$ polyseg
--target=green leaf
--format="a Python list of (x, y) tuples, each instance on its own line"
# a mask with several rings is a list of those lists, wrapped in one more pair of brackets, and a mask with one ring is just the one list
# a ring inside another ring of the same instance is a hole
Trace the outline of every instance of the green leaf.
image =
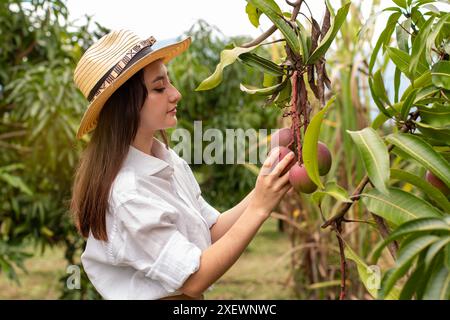
[(439, 267), (432, 275), (425, 290), (423, 297), (424, 300), (446, 300), (450, 299), (450, 274), (449, 270), (444, 266)]
[(369, 73), (372, 73), (372, 71), (376, 61), (378, 53), (380, 49), (383, 45), (387, 46), (389, 43), (391, 39), (392, 33), (394, 32), (396, 24), (399, 18), (401, 17), (402, 13), (400, 12), (394, 12), (388, 19), (386, 26), (382, 33), (381, 33), (375, 46), (372, 52), (369, 63)]
[(402, 170), (396, 169), (391, 169), (391, 179), (396, 179), (402, 182), (408, 183), (413, 185), (421, 189), (427, 196), (433, 200), (446, 212), (450, 212), (450, 203), (447, 199), (445, 195), (438, 189), (423, 179), (411, 173)]
[(417, 67), (426, 47), (426, 42), (427, 38), (430, 34), (433, 23), (435, 17), (431, 16), (425, 23), (421, 28), (413, 43), (411, 54), (411, 62), (409, 66), (409, 73), (412, 74)]
[(309, 59), (310, 43), (310, 38), (308, 38), (308, 34), (307, 31), (301, 23), (297, 19), (296, 23), (299, 28), (299, 39), (301, 46), (301, 54), (303, 58), (303, 61), (307, 61)]
[(421, 284), (425, 281), (423, 281), (425, 275), (425, 271), (424, 264), (419, 262), (417, 266), (411, 275), (409, 277), (403, 286), (399, 299), (400, 300), (411, 300), (413, 297), (414, 293), (416, 293)]
[(450, 245), (446, 245), (445, 249), (444, 262), (445, 266), (449, 269), (450, 269)]
[[(345, 247), (344, 251), (346, 258), (351, 260), (355, 262), (357, 267), (358, 274), (361, 281), (371, 296), (376, 299), (378, 295), (378, 285), (376, 277), (378, 276), (372, 270), (352, 249), (345, 241)], [(397, 300), (399, 292), (397, 288), (394, 288), (391, 292), (386, 298), (386, 300)]]
[(392, 111), (396, 111), (395, 110), (391, 108), (390, 110), (386, 108), (385, 107), (378, 93), (379, 90), (376, 89), (376, 86), (372, 77), (370, 77), (369, 80), (369, 88), (373, 99), (380, 112), (384, 114), (388, 119), (393, 117), (393, 115)]
[(432, 126), (438, 127), (450, 125), (450, 105), (444, 106), (446, 105), (436, 103), (431, 106), (417, 106), (420, 113), (421, 122), (428, 124)]
[(264, 73), (263, 76), (263, 87), (267, 88), (281, 83), (282, 81), (282, 76), (275, 76)]
[(406, 98), (403, 102), (402, 104), (401, 111), (401, 118), (404, 120), (406, 120), (410, 111), (410, 110), (413, 106), (415, 101), (418, 89), (414, 89)]
[[(281, 15), (282, 14), (282, 10), (281, 9), (278, 5), (275, 0), (263, 0), (259, 2), (263, 3), (267, 8), (269, 8), (276, 13)], [(252, 1), (245, 0), (249, 3)]]
[(275, 76), (280, 76), (284, 75), (284, 72), (282, 67), (271, 61), (252, 53), (247, 52), (249, 53), (244, 53), (240, 55), (239, 56), (239, 60), (240, 60), (246, 64), (267, 74), (269, 74)]
[(409, 193), (397, 188), (389, 188), (389, 194), (384, 194), (377, 190), (373, 189), (365, 193), (361, 194), (364, 203), (369, 211), (391, 222), (396, 225), (400, 225), (410, 220), (427, 217), (438, 217), (442, 216), (442, 212), (427, 202), (410, 193)]
[(414, 102), (414, 104), (428, 104), (427, 99), (431, 99), (434, 95), (440, 91), (441, 90), (433, 85), (427, 87), (419, 89), (419, 90), (417, 93), (416, 98)]
[(302, 153), (305, 168), (309, 176), (314, 183), (318, 186), (323, 189), (324, 187), (320, 179), (319, 171), (318, 166), (318, 159), (317, 148), (319, 137), (320, 130), (323, 119), (329, 107), (332, 105), (336, 98), (334, 95), (327, 103), (324, 108), (313, 117), (310, 122), (305, 133), (304, 142), (302, 150), (303, 154)]
[[(392, 117), (393, 116), (388, 116), (384, 113), (382, 112), (376, 116), (371, 125), (372, 128), (376, 130), (380, 128), (386, 121)], [(385, 111), (388, 115), (396, 113), (400, 113), (401, 105), (400, 101), (390, 106), (386, 107)], [(382, 108), (384, 109), (383, 105)], [(370, 78), (369, 81), (370, 83)]]
[(435, 86), (450, 90), (450, 61), (441, 61), (433, 65), (431, 73), (432, 77), (432, 81)]
[(406, 0), (391, 0), (400, 7), (404, 9), (408, 8), (407, 7), (407, 5)]
[(254, 26), (257, 28), (259, 25), (259, 19), (261, 15), (262, 12), (260, 11), (250, 3), (247, 3), (246, 8), (247, 9), (245, 9), (249, 19), (253, 26)]
[(434, 150), (432, 146), (422, 139), (412, 134), (400, 133), (396, 133), (388, 136), (386, 139), (407, 154), (412, 157), (432, 172), (443, 181), (446, 185), (450, 187), (450, 166), (448, 162), (444, 157)]
[(280, 92), (277, 96), (275, 100), (275, 103), (283, 103), (290, 100), (291, 96), (292, 87), (290, 81), (286, 81), (286, 85)]
[(350, 246), (345, 243), (345, 257), (355, 262), (356, 264), (359, 277), (366, 289), (371, 295), (373, 298), (377, 298), (377, 293), (378, 291), (375, 284), (369, 282), (369, 277), (371, 280), (374, 275), (370, 272), (369, 266), (354, 252)]
[(438, 231), (450, 232), (450, 226), (444, 219), (440, 218), (429, 218), (421, 218), (408, 221), (402, 224), (398, 227), (380, 244), (377, 247), (373, 254), (373, 259), (377, 260), (382, 249), (389, 243), (401, 237), (411, 234), (428, 233)]
[(373, 121), (371, 125), (371, 129), (372, 128), (376, 130), (380, 128), (390, 117), (387, 117), (384, 113), (380, 112)]
[(409, 78), (412, 79), (421, 75), (429, 69), (425, 64), (419, 62), (418, 67), (414, 71), (410, 73), (409, 66), (411, 62), (411, 58), (408, 53), (393, 47), (387, 47), (386, 51), (389, 57), (393, 62), (400, 70), (403, 73)]
[(247, 48), (238, 47), (231, 49), (226, 49), (221, 52), (220, 57), (220, 61), (215, 70), (213, 74), (206, 79), (201, 82), (199, 86), (195, 89), (196, 91), (209, 90), (214, 88), (220, 84), (222, 80), (223, 76), (223, 69), (229, 65), (233, 64), (241, 54), (249, 52), (255, 49), (259, 45)]
[(445, 249), (445, 246), (449, 244), (450, 242), (450, 236), (446, 236), (436, 242), (429, 248), (425, 257), (425, 267), (427, 270), (430, 266), (433, 260), (441, 250)]
[(411, 25), (411, 19), (409, 18), (405, 20), (402, 23), (396, 27), (396, 36), (398, 47), (401, 50), (405, 52), (409, 52), (409, 40)]
[(325, 187), (323, 191), (316, 191), (311, 197), (311, 198), (315, 203), (319, 204), (324, 196), (327, 195), (331, 196), (337, 200), (343, 202), (347, 202), (349, 203), (353, 201), (349, 199), (347, 190), (345, 190), (342, 186), (338, 185), (336, 181), (328, 181), (325, 185)]
[(426, 43), (425, 54), (427, 62), (430, 64), (432, 63), (431, 54), (432, 48), (438, 35), (440, 34), (442, 29), (449, 20), (450, 16), (450, 13), (445, 13), (447, 14), (443, 14), (441, 18), (439, 19), (437, 23), (432, 26), (432, 30), (428, 36), (426, 38)]
[(388, 193), (387, 184), (390, 173), (389, 153), (385, 144), (373, 128), (366, 128), (359, 131), (347, 131), (351, 136), (357, 147), (362, 159), (370, 180), (379, 191), (383, 193)]
[(424, 134), (424, 136), (429, 137), (440, 140), (444, 143), (450, 144), (450, 126), (444, 127), (437, 127), (431, 126), (425, 123), (414, 121), (414, 123), (420, 132)]
[(406, 272), (409, 268), (415, 257), (423, 250), (429, 246), (440, 239), (436, 236), (424, 236), (419, 238), (412, 241), (403, 248), (399, 250), (398, 254), (398, 258), (395, 266), (392, 271), (386, 277), (386, 279), (383, 279), (381, 292), (379, 293), (383, 296), (390, 292), (390, 291), (395, 284)]
[(426, 87), (432, 85), (431, 71), (427, 71), (422, 75), (418, 78), (414, 80), (414, 81), (404, 92), (401, 98), (401, 100), (405, 100), (405, 99), (411, 92), (413, 90), (416, 88), (422, 89), (420, 88)]
[(374, 86), (373, 89), (378, 98), (388, 105), (392, 105), (391, 104), (387, 95), (387, 91), (386, 91), (383, 78), (381, 73), (381, 69), (379, 69), (373, 76), (373, 81)]
[(323, 56), (329, 48), (337, 34), (342, 25), (345, 21), (350, 7), (351, 2), (348, 2), (340, 8), (337, 12), (335, 17), (331, 24), (330, 28), (327, 33), (314, 51), (308, 59), (307, 64), (313, 64)]
[(245, 92), (249, 94), (260, 95), (265, 96), (270, 95), (274, 93), (281, 88), (282, 88), (286, 85), (287, 81), (286, 81), (279, 84), (270, 87), (264, 88), (257, 88), (242, 84), (240, 84), (240, 89)]
[(33, 193), (31, 190), (19, 176), (15, 176), (5, 172), (0, 172), (0, 180), (4, 181), (11, 186), (20, 190), (25, 193), (29, 195), (33, 195)]
[(9, 172), (14, 171), (20, 169), (24, 169), (25, 167), (26, 166), (22, 163), (14, 163), (12, 164), (0, 167), (0, 173), (5, 172)]
[(274, 6), (275, 2), (272, 0), (246, 0), (250, 3), (255, 7), (264, 13), (275, 25), (284, 36), (288, 45), (294, 53), (300, 54), (301, 51), (299, 41), (295, 32), (291, 25), (287, 22), (283, 16), (281, 11), (278, 6)]

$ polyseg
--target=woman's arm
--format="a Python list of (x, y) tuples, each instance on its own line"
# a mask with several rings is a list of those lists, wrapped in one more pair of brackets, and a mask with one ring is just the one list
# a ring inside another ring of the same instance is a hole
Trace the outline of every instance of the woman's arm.
[(254, 192), (247, 207), (235, 222), (224, 235), (202, 253), (200, 260), (200, 265), (197, 271), (190, 275), (179, 290), (188, 296), (197, 297), (201, 295), (206, 289), (216, 281), (234, 264), (253, 238), (264, 221), (269, 217), (272, 210), (279, 202), (284, 195), (291, 187), (289, 180), (289, 172), (281, 176), (281, 174), (293, 157), (292, 152), (280, 161), (272, 171), (268, 174), (272, 166), (278, 156), (279, 152), (272, 152), (265, 162), (256, 182)]
[(185, 294), (192, 297), (200, 297), (205, 290), (222, 276), (236, 261), (248, 245), (262, 224), (269, 216), (268, 212), (248, 207), (226, 234), (203, 252), (200, 259), (200, 268), (187, 279), (179, 290)]
[(220, 215), (216, 223), (212, 226), (210, 230), (212, 243), (214, 243), (224, 235), (237, 220), (243, 213), (247, 208), (250, 202), (254, 192), (254, 188), (244, 199), (235, 206), (221, 214)]

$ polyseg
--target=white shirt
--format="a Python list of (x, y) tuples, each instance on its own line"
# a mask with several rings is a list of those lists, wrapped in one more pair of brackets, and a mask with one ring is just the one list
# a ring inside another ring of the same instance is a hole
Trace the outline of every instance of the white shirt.
[(201, 254), (211, 243), (210, 229), (217, 220), (220, 213), (206, 202), (201, 195), (200, 188), (188, 164), (171, 149), (167, 150), (161, 142), (154, 137), (152, 150), (155, 158), (130, 145), (126, 159), (112, 185), (109, 200), (109, 209), (106, 215), (108, 242), (96, 240), (90, 232), (85, 250), (81, 256), (83, 267), (93, 285), (104, 299), (154, 299), (181, 294), (178, 290), (189, 276), (199, 268)]

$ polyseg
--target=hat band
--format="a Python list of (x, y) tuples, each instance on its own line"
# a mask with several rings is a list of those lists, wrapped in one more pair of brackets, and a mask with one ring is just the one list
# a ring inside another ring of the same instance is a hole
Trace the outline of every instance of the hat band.
[[(97, 98), (107, 87), (109, 87), (120, 74), (130, 66), (139, 58), (148, 53), (152, 51), (151, 47), (156, 41), (153, 36), (148, 39), (142, 41), (137, 44), (126, 53), (124, 57), (103, 76), (97, 83), (90, 92), (87, 98), (90, 103)], [(147, 49), (149, 50), (142, 50)]]

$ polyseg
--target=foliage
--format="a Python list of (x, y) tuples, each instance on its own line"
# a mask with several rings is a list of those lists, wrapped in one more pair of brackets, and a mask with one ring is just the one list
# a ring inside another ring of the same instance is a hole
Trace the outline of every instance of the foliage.
[[(249, 0), (246, 11), (252, 24), (257, 27), (260, 15), (265, 14), (282, 34), (285, 42), (284, 61), (267, 61), (259, 63), (284, 72), (277, 82), (279, 86), (290, 78), (293, 88), (284, 86), (292, 100), (282, 106), (292, 108), (292, 128), (299, 131), (299, 126), (305, 127), (305, 137), (296, 136), (299, 161), (305, 160), (308, 173), (320, 188), (311, 198), (317, 205), (324, 220), (322, 227), (334, 226), (341, 251), (341, 271), (345, 271), (345, 257), (342, 253), (344, 243), (342, 223), (359, 221), (345, 218), (346, 214), (355, 214), (354, 210), (348, 212), (352, 204), (361, 201), (365, 205), (356, 214), (361, 217), (367, 209), (374, 217), (378, 231), (386, 238), (381, 248), (395, 240), (394, 249), (400, 241), (398, 257), (393, 249), (396, 264), (384, 274), (380, 292), (368, 290), (376, 298), (386, 298), (398, 280), (411, 268), (412, 275), (402, 287), (400, 296), (390, 294), (389, 298), (449, 298), (450, 279), (448, 265), (448, 230), (449, 204), (446, 196), (424, 179), (425, 171), (429, 170), (450, 188), (449, 120), (447, 114), (450, 109), (449, 93), (450, 14), (434, 6), (432, 1), (410, 0), (400, 1), (376, 14), (363, 26), (357, 23), (344, 23), (351, 6), (345, 2), (335, 15), (328, 3), (321, 30), (312, 16), (308, 17), (305, 27), (296, 17), (302, 1), (293, 3), (293, 12), (283, 12), (273, 0)], [(343, 186), (333, 181), (323, 184), (317, 173), (316, 145), (325, 113), (330, 105), (324, 106), (323, 84), (328, 78), (324, 69), (317, 61), (325, 63), (325, 55), (335, 39), (338, 48), (344, 48), (345, 57), (336, 53), (335, 59), (349, 64), (340, 70), (341, 76), (332, 78), (342, 90), (337, 96), (336, 104), (342, 114), (329, 112), (328, 118), (337, 121), (336, 125), (341, 131), (327, 129), (325, 137), (336, 135), (345, 144), (342, 151), (348, 159), (354, 159), (356, 149), (364, 166), (355, 171), (351, 165), (341, 163), (346, 173), (337, 175)], [(421, 229), (409, 229), (408, 238), (402, 231), (408, 223), (420, 223), (422, 219), (438, 219), (445, 228), (420, 237)], [(368, 50), (363, 41), (369, 41), (376, 18), (384, 13), (389, 13), (386, 26), (379, 36), (374, 47)], [(308, 105), (307, 94), (312, 91), (322, 107), (311, 121), (303, 111), (302, 103)], [(276, 105), (281, 90), (266, 86), (258, 92), (268, 96), (268, 102)], [(357, 263), (360, 276), (361, 260), (350, 247), (355, 243), (345, 241), (347, 255)], [(199, 86), (199, 90), (218, 85), (221, 79), (213, 74)], [(361, 101), (364, 93), (367, 102), (376, 105), (378, 113), (372, 122), (371, 108), (364, 110)], [(330, 214), (323, 216), (324, 201), (331, 201), (324, 195), (331, 195), (335, 200)], [(394, 75), (393, 95), (386, 87), (384, 80), (392, 68)], [(341, 298), (345, 297), (345, 272), (341, 272)], [(305, 86), (303, 74), (308, 74), (309, 91), (297, 92)], [(251, 50), (259, 46), (264, 39), (241, 47)], [(360, 91), (360, 84), (364, 80), (369, 92)], [(295, 112), (303, 116), (302, 121), (297, 122)], [(353, 194), (349, 203), (345, 190)], [(346, 116), (356, 111), (357, 117)], [(307, 69), (314, 65), (316, 73)], [(356, 187), (350, 185), (352, 181), (358, 181)], [(331, 14), (334, 18), (331, 23), (327, 20)], [(395, 43), (390, 42), (395, 31)], [(389, 228), (395, 229), (389, 237)], [(343, 44), (350, 38), (354, 42)], [(219, 64), (216, 73), (224, 66)], [(359, 42), (354, 37), (359, 32)], [(341, 28), (342, 37), (337, 36)], [(261, 66), (259, 70), (268, 72)]]
[[(429, 4), (435, 1), (408, 1), (396, 2), (397, 6), (383, 9), (391, 13), (386, 27), (378, 39), (376, 47), (371, 56), (369, 66), (370, 80), (373, 84), (372, 96), (380, 112), (379, 117), (386, 115), (395, 122), (392, 133), (385, 137), (396, 153), (392, 160), (401, 166), (413, 163), (417, 166), (413, 172), (406, 169), (396, 169), (401, 175), (404, 171), (407, 176), (420, 168), (429, 170), (443, 181), (446, 185), (450, 186), (449, 140), (437, 138), (442, 134), (446, 134), (450, 123), (439, 115), (433, 113), (435, 109), (450, 111), (449, 89), (447, 81), (450, 76), (450, 71), (447, 67), (450, 51), (450, 14)], [(392, 187), (384, 197), (378, 192), (382, 190), (376, 186), (363, 197), (370, 211), (386, 219), (394, 229), (390, 236), (383, 242), (383, 246), (394, 240), (400, 241), (400, 248), (397, 253), (396, 263), (383, 277), (379, 299), (389, 293), (397, 281), (410, 270), (408, 278), (402, 287), (400, 299), (409, 299), (413, 297), (419, 299), (450, 299), (450, 288), (449, 266), (445, 261), (446, 251), (450, 250), (448, 243), (448, 219), (450, 215), (448, 208), (448, 202), (439, 190), (434, 190), (439, 198), (427, 196), (430, 184), (415, 175), (414, 180), (421, 181), (414, 185), (414, 194), (408, 193)], [(394, 100), (389, 99), (382, 75), (387, 73), (386, 62), (395, 66)], [(380, 48), (384, 54), (385, 62), (375, 73), (376, 62), (381, 55)], [(441, 227), (430, 228), (430, 222), (441, 224)], [(391, 45), (391, 36), (395, 32), (395, 46)], [(389, 168), (385, 168), (383, 173), (389, 176)], [(401, 95), (401, 87), (407, 87)], [(371, 182), (374, 175), (369, 173)], [(430, 110), (431, 114), (421, 112)], [(428, 228), (427, 235), (422, 233)]]
[[(76, 23), (68, 21), (68, 13), (64, 1), (55, 0), (43, 1), (10, 1), (0, 3), (1, 26), (0, 43), (0, 148), (0, 189), (0, 272), (20, 284), (17, 268), (24, 269), (24, 259), (43, 253), (49, 246), (60, 246), (64, 248), (67, 264), (81, 266), (79, 258), (86, 241), (78, 235), (68, 214), (68, 207), (77, 159), (87, 140), (75, 141), (75, 134), (82, 115), (86, 107), (86, 101), (72, 81), (74, 67), (84, 51), (97, 39), (109, 31), (103, 27), (92, 23), (89, 18)], [(223, 129), (230, 128), (258, 128), (263, 121), (275, 125), (276, 113), (269, 109), (261, 111), (253, 99), (246, 96), (232, 94), (230, 88), (238, 83), (236, 79), (245, 73), (239, 69), (232, 67), (222, 89), (209, 93), (193, 94), (195, 86), (216, 62), (216, 53), (227, 41), (219, 31), (203, 22), (199, 22), (188, 32), (194, 40), (190, 49), (184, 56), (185, 61), (175, 59), (169, 66), (172, 80), (183, 95), (179, 127), (193, 131), (192, 124), (194, 120), (203, 120), (203, 131), (210, 127)], [(227, 209), (250, 191), (255, 178), (242, 167), (228, 166), (219, 170), (216, 166), (198, 165), (195, 170), (207, 198), (222, 210)], [(61, 299), (100, 299), (81, 267), (81, 290), (69, 290), (65, 284), (70, 274), (61, 277)], [(254, 74), (247, 77), (250, 83), (258, 75)]]
[[(97, 24), (93, 29), (89, 20), (84, 25), (76, 27), (68, 23), (68, 13), (64, 2), (58, 0), (44, 1), (2, 1), (0, 5), (1, 42), (0, 59), (0, 149), (0, 178), (2, 182), (0, 196), (0, 234), (0, 271), (15, 281), (19, 281), (15, 270), (16, 266), (23, 267), (23, 259), (42, 252), (49, 246), (64, 245), (67, 264), (76, 264), (79, 251), (85, 242), (79, 237), (67, 212), (71, 192), (72, 178), (79, 151), (74, 143), (77, 124), (85, 108), (85, 99), (75, 87), (72, 80), (73, 68), (84, 50), (107, 31)], [(88, 286), (80, 292), (81, 296), (94, 290)], [(63, 278), (60, 285), (66, 285)]]

